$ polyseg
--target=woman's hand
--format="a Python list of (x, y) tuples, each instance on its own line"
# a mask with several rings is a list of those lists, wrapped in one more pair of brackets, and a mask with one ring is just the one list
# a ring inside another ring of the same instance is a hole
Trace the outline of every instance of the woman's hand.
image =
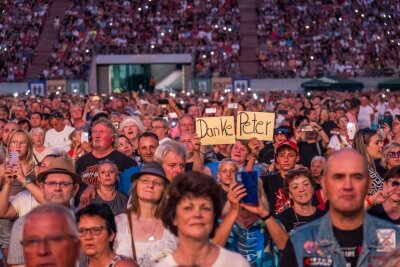
[(199, 136), (196, 134), (194, 134), (192, 139), (192, 143), (194, 151), (200, 152), (201, 144)]
[(5, 165), (4, 179), (3, 183), (8, 185), (12, 183), (16, 178), (17, 175), (16, 170), (13, 166), (7, 165)]
[(368, 196), (369, 198), (369, 200), (372, 205), (376, 205), (381, 204), (387, 201), (390, 196), (397, 192), (400, 188), (398, 187), (396, 187), (389, 191), (384, 190), (384, 189), (379, 191), (374, 194), (370, 196)]
[(260, 141), (256, 138), (251, 138), (248, 144), (248, 146), (250, 150), (250, 156), (253, 157), (257, 158), (261, 149), (262, 145)]

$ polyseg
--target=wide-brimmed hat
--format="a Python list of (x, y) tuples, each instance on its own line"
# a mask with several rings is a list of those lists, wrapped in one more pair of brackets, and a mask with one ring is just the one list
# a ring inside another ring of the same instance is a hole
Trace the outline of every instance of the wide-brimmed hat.
[(73, 180), (74, 184), (79, 184), (81, 181), (81, 176), (77, 174), (76, 174), (72, 161), (67, 159), (63, 157), (55, 157), (50, 163), (48, 167), (48, 170), (41, 173), (37, 176), (37, 182), (44, 182), (47, 176), (47, 175), (55, 173), (61, 173), (69, 175)]
[(140, 172), (137, 173), (131, 176), (131, 182), (132, 182), (139, 178), (143, 175), (146, 174), (155, 175), (161, 178), (167, 183), (169, 183), (169, 181), (166, 177), (165, 171), (164, 170), (160, 164), (158, 162), (152, 161), (153, 162), (145, 163), (144, 165)]

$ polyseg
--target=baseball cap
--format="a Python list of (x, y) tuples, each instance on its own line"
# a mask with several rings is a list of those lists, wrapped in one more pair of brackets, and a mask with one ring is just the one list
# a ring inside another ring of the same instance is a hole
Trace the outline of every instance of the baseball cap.
[(296, 143), (292, 141), (288, 140), (286, 140), (279, 143), (279, 144), (275, 150), (275, 152), (279, 152), (277, 151), (281, 149), (281, 148), (287, 146), (285, 147), (289, 147), (293, 149), (297, 154), (299, 153), (299, 149)]

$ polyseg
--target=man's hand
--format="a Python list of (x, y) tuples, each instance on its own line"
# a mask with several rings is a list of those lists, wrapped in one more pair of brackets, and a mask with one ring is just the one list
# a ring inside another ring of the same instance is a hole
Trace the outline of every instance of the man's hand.
[(96, 191), (96, 186), (92, 185), (89, 185), (84, 191), (80, 197), (79, 208), (82, 208), (88, 206), (90, 203), (90, 199), (95, 199), (97, 194)]

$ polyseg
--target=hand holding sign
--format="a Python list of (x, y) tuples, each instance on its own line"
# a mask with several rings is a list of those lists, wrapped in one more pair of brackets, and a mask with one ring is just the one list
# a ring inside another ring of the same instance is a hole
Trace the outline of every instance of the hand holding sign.
[(201, 143), (200, 140), (199, 136), (196, 134), (194, 134), (192, 141), (192, 143), (194, 151), (200, 152)]
[(196, 118), (196, 132), (201, 141), (202, 145), (219, 144), (234, 144), (235, 142), (234, 121), (234, 117), (209, 117), (205, 118)]
[(273, 137), (275, 121), (275, 113), (261, 112), (239, 112), (237, 116), (236, 127), (237, 125), (237, 139), (250, 139), (255, 137), (259, 140), (273, 141)]
[(253, 137), (255, 138), (251, 138), (248, 144), (248, 146), (250, 150), (250, 155), (257, 158), (261, 149), (261, 145), (259, 140), (256, 139), (258, 138)]

